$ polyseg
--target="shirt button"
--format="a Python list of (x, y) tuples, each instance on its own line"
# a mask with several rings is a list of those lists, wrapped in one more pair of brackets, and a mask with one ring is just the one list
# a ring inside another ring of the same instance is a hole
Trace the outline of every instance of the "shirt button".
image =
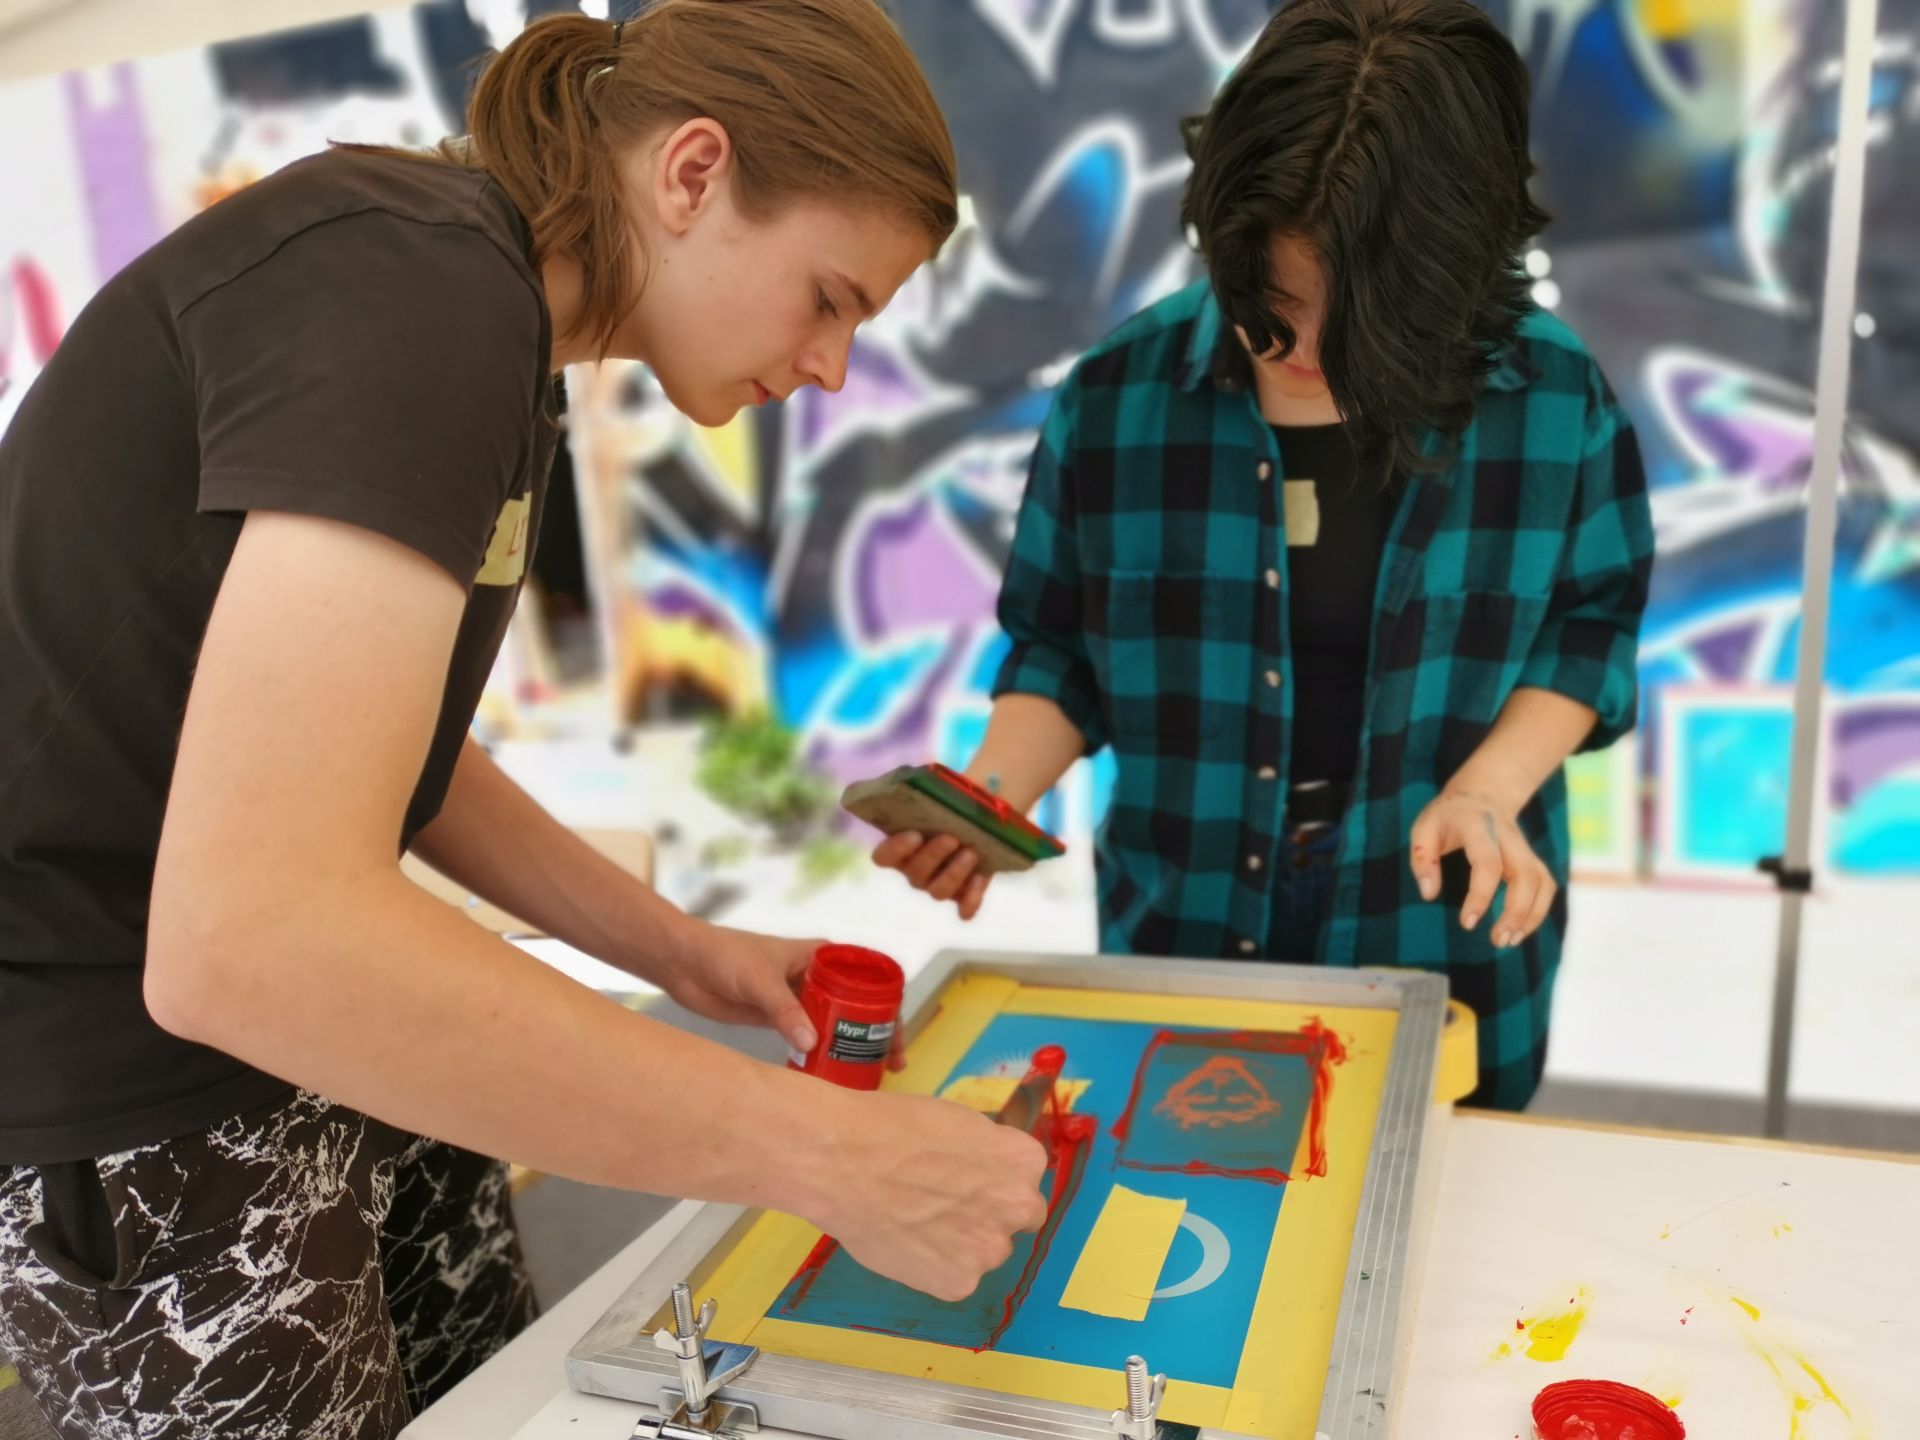
[(1248, 856), (1246, 861), (1247, 867), (1250, 871), (1259, 871), (1263, 866), (1263, 861), (1261, 856), (1256, 854)]
[(1280, 575), (1277, 569), (1270, 568), (1265, 573), (1265, 582), (1269, 588), (1276, 589), (1280, 587)]
[(1266, 481), (1271, 478), (1273, 468), (1271, 462), (1263, 460), (1258, 463), (1256, 471), (1259, 480)]
[(1277, 768), (1270, 766), (1262, 766), (1258, 772), (1258, 779), (1269, 782), (1277, 780)]
[(1265, 672), (1265, 678), (1266, 684), (1271, 688), (1278, 688), (1281, 683), (1281, 674), (1276, 670), (1269, 670)]
[(1256, 948), (1255, 943), (1249, 939), (1244, 939), (1239, 942), (1239, 949), (1241, 953), (1249, 955), (1253, 954)]

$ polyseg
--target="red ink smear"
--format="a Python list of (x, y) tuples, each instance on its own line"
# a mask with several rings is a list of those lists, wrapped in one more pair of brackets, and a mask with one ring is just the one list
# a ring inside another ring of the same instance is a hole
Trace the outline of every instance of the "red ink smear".
[[(1312, 1076), (1312, 1098), (1308, 1120), (1308, 1176), (1326, 1176), (1325, 1122), (1332, 1089), (1331, 1066), (1347, 1063), (1348, 1050), (1340, 1038), (1315, 1016), (1297, 1034), (1256, 1031), (1201, 1033), (1159, 1032), (1147, 1046), (1138, 1065), (1132, 1094), (1112, 1133), (1124, 1149), (1140, 1101), (1151, 1059), (1161, 1047), (1170, 1044), (1200, 1048), (1229, 1049), (1305, 1057)], [(1125, 1167), (1160, 1173), (1177, 1173), (1254, 1179), (1276, 1184), (1291, 1183), (1290, 1173), (1277, 1168), (1233, 1168), (1196, 1160), (1177, 1165), (1158, 1165), (1122, 1159)]]
[(795, 1279), (801, 1281), (800, 1286), (787, 1308), (791, 1310), (803, 1301), (838, 1246), (834, 1239), (823, 1235), (796, 1272)]
[(1518, 1320), (1517, 1318), (1515, 1327), (1517, 1332), (1524, 1332), (1526, 1327), (1524, 1320)]
[(1315, 1016), (1302, 1029), (1302, 1035), (1317, 1042), (1311, 1061), (1313, 1078), (1313, 1098), (1309, 1121), (1310, 1139), (1310, 1161), (1307, 1172), (1309, 1176), (1324, 1177), (1326, 1173), (1325, 1120), (1333, 1085), (1331, 1066), (1346, 1063), (1349, 1055), (1344, 1043)]
[(1656, 1398), (1640, 1390), (1613, 1382), (1586, 1380), (1556, 1383), (1543, 1389), (1532, 1403), (1532, 1414), (1538, 1440), (1680, 1440), (1684, 1440), (1686, 1430), (1678, 1415)]
[(1687, 1324), (1690, 1316), (1693, 1312), (1695, 1307), (1690, 1306), (1683, 1314), (1680, 1322), (1683, 1326)]

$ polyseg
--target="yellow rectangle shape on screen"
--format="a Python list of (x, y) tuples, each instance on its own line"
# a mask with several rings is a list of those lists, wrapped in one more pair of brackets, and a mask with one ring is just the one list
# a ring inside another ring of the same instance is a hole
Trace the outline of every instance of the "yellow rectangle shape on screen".
[(1186, 1201), (1147, 1196), (1116, 1184), (1110, 1192), (1075, 1266), (1060, 1302), (1062, 1307), (1136, 1322), (1144, 1319), (1186, 1208)]

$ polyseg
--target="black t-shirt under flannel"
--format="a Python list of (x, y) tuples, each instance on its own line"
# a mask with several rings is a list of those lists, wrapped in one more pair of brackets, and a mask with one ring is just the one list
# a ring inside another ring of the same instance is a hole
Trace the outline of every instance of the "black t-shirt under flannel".
[(1345, 784), (1354, 779), (1364, 725), (1367, 672), (1377, 576), (1393, 512), (1394, 493), (1388, 485), (1358, 480), (1352, 445), (1343, 424), (1273, 427), (1281, 457), (1287, 527), (1289, 630), (1296, 695), (1289, 773), (1295, 783), (1322, 781)]
[(371, 529), (425, 554), (470, 588), (435, 733), (398, 844), (435, 816), (513, 609), (552, 457), (550, 323), (523, 220), (483, 172), (441, 162), (336, 150), (293, 165), (201, 214), (114, 276), (80, 314), (0, 439), (0, 1096), (0, 1163), (41, 1163), (106, 1154), (201, 1128), (275, 1097), (286, 1083), (160, 1030), (142, 1003), (145, 926), (156, 851), (195, 657), (245, 513), (255, 508), (323, 517)]

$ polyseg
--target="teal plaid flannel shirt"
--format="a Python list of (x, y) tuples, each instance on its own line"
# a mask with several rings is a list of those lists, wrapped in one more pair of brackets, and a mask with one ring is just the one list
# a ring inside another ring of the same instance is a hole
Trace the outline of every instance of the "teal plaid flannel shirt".
[[(1083, 359), (1058, 391), (1037, 447), (998, 606), (1011, 646), (993, 689), (1048, 697), (1081, 729), (1089, 753), (1110, 744), (1118, 765), (1111, 806), (1095, 841), (1101, 949), (1118, 953), (1245, 958), (1269, 955), (1293, 719), (1282, 453), (1252, 394), (1250, 366), (1203, 281), (1140, 313)], [(1569, 846), (1565, 778), (1556, 772), (1519, 816), (1520, 829), (1561, 886), (1546, 923), (1518, 947), (1495, 949), (1490, 919), (1468, 933), (1456, 923), (1469, 878), (1463, 856), (1448, 857), (1440, 902), (1422, 901), (1408, 865), (1409, 832), (1420, 811), (1476, 749), (1515, 687), (1538, 687), (1581, 701), (1600, 717), (1584, 748), (1604, 748), (1635, 723), (1637, 634), (1651, 573), (1653, 538), (1644, 475), (1630, 424), (1580, 340), (1554, 316), (1532, 312), (1502, 356), (1446, 469), (1404, 480), (1379, 572), (1358, 767), (1316, 959), (1332, 966), (1401, 966), (1440, 971), (1480, 1019), (1480, 1104), (1522, 1108), (1542, 1073), (1552, 991), (1566, 929)]]

